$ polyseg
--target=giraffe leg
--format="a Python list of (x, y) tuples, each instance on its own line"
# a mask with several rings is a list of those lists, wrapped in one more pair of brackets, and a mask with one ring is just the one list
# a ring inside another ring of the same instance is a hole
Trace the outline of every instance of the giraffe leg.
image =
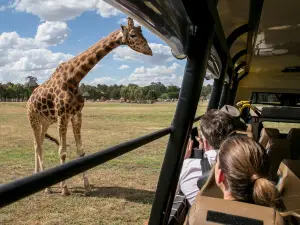
[[(73, 131), (75, 139), (77, 149), (77, 153), (78, 157), (83, 157), (85, 154), (84, 150), (83, 150), (81, 134), (82, 116), (81, 112), (80, 112), (73, 116), (71, 121), (72, 123)], [(87, 173), (83, 173), (83, 182), (84, 180), (85, 193), (88, 194), (91, 190), (87, 175), (85, 174)]]
[[(40, 138), (41, 144), (41, 152), (39, 156), (38, 155), (39, 166), (40, 171), (43, 171), (44, 167), (43, 169), (43, 145), (45, 137), (45, 133), (46, 134), (48, 129), (50, 125), (51, 124), (45, 123), (44, 122), (41, 126)], [(52, 193), (51, 188), (49, 187), (45, 189), (45, 193), (49, 194)]]
[[(59, 140), (60, 138), (59, 147), (59, 152), (60, 160), (61, 164), (64, 164), (66, 159), (66, 141), (67, 127), (69, 118), (68, 118), (64, 116), (58, 118), (58, 122)], [(61, 183), (62, 195), (69, 195), (70, 193), (64, 180)]]
[(37, 121), (30, 121), (32, 129), (33, 129), (34, 139), (35, 158), (35, 173), (38, 173), (40, 170), (39, 158), (42, 150), (41, 147), (41, 142), (40, 138), (41, 130), (41, 124), (36, 122)]

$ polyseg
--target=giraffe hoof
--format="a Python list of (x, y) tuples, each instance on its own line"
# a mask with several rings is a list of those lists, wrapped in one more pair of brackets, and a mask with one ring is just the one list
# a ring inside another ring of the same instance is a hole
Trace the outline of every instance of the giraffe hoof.
[(62, 191), (61, 195), (64, 196), (69, 196), (70, 194), (69, 190), (66, 188), (65, 187)]
[(52, 190), (50, 188), (46, 188), (48, 189), (45, 189), (44, 193), (47, 194), (52, 194)]

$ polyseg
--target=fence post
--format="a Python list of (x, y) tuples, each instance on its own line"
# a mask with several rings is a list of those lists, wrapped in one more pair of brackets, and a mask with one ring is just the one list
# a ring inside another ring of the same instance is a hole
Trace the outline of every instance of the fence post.
[[(170, 136), (161, 171), (158, 182), (157, 189), (152, 207), (149, 223), (149, 225), (154, 225), (167, 224), (169, 217), (183, 160), (186, 146), (197, 108), (198, 103), (203, 83), (203, 80), (206, 73), (207, 63), (213, 39), (214, 29), (214, 22), (206, 7), (203, 7), (201, 11), (203, 18), (200, 23), (202, 25), (198, 27), (193, 26), (190, 36), (188, 55), (185, 71), (182, 84), (178, 103), (172, 124), (173, 130)], [(200, 4), (205, 4), (204, 2)]]

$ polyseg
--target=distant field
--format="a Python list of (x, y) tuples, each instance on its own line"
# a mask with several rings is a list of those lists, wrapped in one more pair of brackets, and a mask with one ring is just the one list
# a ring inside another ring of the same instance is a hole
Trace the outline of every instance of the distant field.
[[(91, 197), (84, 197), (83, 192), (83, 184), (80, 174), (67, 181), (71, 196), (61, 197), (59, 185), (55, 185), (52, 189), (56, 192), (48, 196), (41, 192), (26, 198), (0, 210), (0, 224), (45, 224), (49, 225), (60, 224), (105, 224), (109, 225), (132, 224), (142, 224), (149, 215), (159, 173), (167, 142), (167, 137), (165, 137), (88, 171), (88, 176), (93, 189)], [(154, 104), (150, 105), (136, 104), (92, 103), (87, 103), (83, 110), (83, 125), (82, 132), (86, 155), (142, 135), (150, 133), (170, 125), (177, 103)], [(34, 170), (34, 155), (32, 133), (26, 115), (25, 103), (0, 103), (0, 184), (32, 174)], [(59, 164), (58, 149), (54, 144), (46, 140), (44, 146), (44, 167), (48, 168)], [(75, 159), (76, 155), (75, 144), (70, 124), (67, 136), (69, 146), (67, 160)], [(49, 130), (50, 134), (57, 137), (56, 125), (52, 125)], [(197, 116), (205, 112), (206, 105), (202, 104), (198, 108)]]

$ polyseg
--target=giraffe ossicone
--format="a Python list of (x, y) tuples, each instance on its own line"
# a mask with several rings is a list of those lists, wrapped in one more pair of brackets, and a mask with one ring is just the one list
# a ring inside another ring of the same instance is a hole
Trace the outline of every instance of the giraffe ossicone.
[[(84, 105), (84, 99), (79, 90), (79, 83), (99, 61), (115, 48), (121, 45), (126, 45), (135, 51), (147, 55), (152, 55), (152, 51), (147, 41), (143, 35), (142, 30), (140, 26), (135, 27), (132, 19), (129, 16), (127, 26), (121, 25), (121, 29), (113, 32), (106, 37), (102, 39), (85, 51), (66, 62), (59, 65), (49, 79), (34, 90), (27, 103), (27, 115), (34, 134), (35, 164), (35, 172), (43, 171), (43, 143), (45, 138), (55, 141), (59, 146), (59, 155), (61, 164), (65, 163), (66, 157), (66, 136), (68, 123), (71, 121), (76, 144), (78, 158), (84, 156), (85, 152), (83, 148), (81, 135), (82, 115), (81, 111)], [(57, 123), (59, 141), (47, 134), (48, 127), (54, 123)], [(88, 179), (85, 173), (83, 173), (83, 180), (86, 193), (90, 192), (90, 187)], [(70, 193), (64, 180), (61, 185), (63, 195), (67, 195)], [(46, 189), (46, 192), (50, 192), (50, 189)]]

